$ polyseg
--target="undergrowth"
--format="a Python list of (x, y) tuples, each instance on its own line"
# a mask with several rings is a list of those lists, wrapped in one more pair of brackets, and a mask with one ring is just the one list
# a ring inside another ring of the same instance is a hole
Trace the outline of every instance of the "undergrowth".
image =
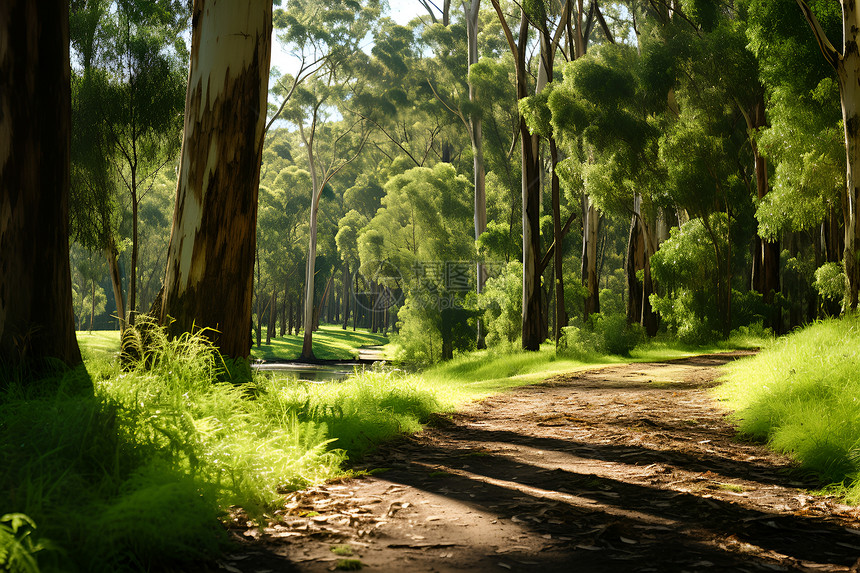
[(730, 365), (726, 382), (717, 393), (735, 412), (734, 419), (742, 433), (756, 439), (765, 440), (776, 450), (790, 454), (804, 467), (818, 474), (823, 481), (842, 485), (842, 490), (852, 502), (860, 501), (860, 318), (853, 316), (842, 319), (821, 321), (780, 339), (755, 357)]
[(425, 416), (437, 406), (431, 394), (391, 378), (394, 374), (370, 372), (342, 385), (315, 385), (257, 375), (243, 382), (234, 380), (217, 352), (200, 336), (186, 335), (171, 341), (160, 329), (148, 329), (153, 349), (121, 370), (119, 363), (94, 362), (37, 385), (11, 380), (0, 381), (0, 535), (0, 571), (153, 571), (217, 557), (227, 540), (219, 519), (226, 518), (232, 506), (241, 506), (249, 515), (261, 518), (289, 491), (344, 474), (343, 461), (399, 431), (415, 431)]

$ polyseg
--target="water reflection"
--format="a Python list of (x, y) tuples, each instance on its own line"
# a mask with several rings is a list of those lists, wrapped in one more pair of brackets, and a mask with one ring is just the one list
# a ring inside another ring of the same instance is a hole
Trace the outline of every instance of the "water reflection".
[(310, 364), (304, 363), (282, 362), (284, 363), (259, 363), (253, 365), (254, 369), (264, 372), (276, 372), (301, 381), (316, 383), (337, 382), (345, 379), (357, 371), (361, 372), (371, 366), (359, 363)]

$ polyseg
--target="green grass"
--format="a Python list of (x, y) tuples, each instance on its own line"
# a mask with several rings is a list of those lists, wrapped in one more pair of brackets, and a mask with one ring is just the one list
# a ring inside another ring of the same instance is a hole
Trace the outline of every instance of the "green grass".
[[(351, 360), (358, 357), (358, 349), (364, 346), (388, 344), (388, 338), (381, 334), (375, 334), (366, 329), (344, 330), (338, 325), (321, 325), (318, 331), (313, 334), (313, 346), (316, 357), (322, 360)], [(109, 360), (119, 352), (119, 331), (79, 331), (76, 336), (85, 358)], [(271, 344), (252, 345), (251, 359), (274, 360), (295, 360), (300, 356), (303, 342), (303, 335), (289, 335), (273, 338)]]
[[(345, 330), (335, 325), (321, 325), (318, 331), (313, 334), (313, 348), (316, 358), (323, 360), (351, 360), (358, 357), (358, 349), (363, 346), (378, 345), (384, 345), (388, 343), (387, 337), (381, 334), (375, 334), (366, 329), (358, 329), (354, 331), (350, 328)], [(255, 359), (272, 360), (294, 360), (300, 356), (303, 342), (303, 335), (286, 335), (288, 336), (273, 338), (271, 345), (252, 346), (251, 357)]]
[(860, 318), (853, 316), (844, 319), (819, 322), (778, 340), (754, 358), (741, 361), (728, 367), (727, 382), (717, 390), (718, 395), (735, 413), (733, 417), (742, 433), (756, 439), (765, 440), (777, 451), (788, 453), (827, 482), (844, 483), (849, 500), (860, 501)]
[(120, 346), (120, 332), (116, 330), (97, 331), (77, 331), (77, 337), (78, 343), (85, 360), (97, 360), (110, 361), (118, 354)]

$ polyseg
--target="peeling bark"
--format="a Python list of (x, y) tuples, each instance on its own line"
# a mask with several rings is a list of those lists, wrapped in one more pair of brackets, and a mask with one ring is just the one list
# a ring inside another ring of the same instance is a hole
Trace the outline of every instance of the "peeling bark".
[(193, 9), (191, 58), (179, 179), (170, 243), (161, 320), (168, 323), (172, 336), (202, 328), (215, 329), (208, 334), (224, 355), (247, 358), (250, 351), (251, 305), (259, 175), (266, 113), (272, 20), (272, 0), (253, 0), (235, 3), (212, 0), (195, 0)]
[(69, 366), (82, 362), (75, 336), (68, 241), (69, 219), (71, 104), (69, 51), (69, 7), (67, 2), (56, 0), (3, 0), (0, 4), (0, 172), (0, 367), (27, 367), (36, 377), (48, 358), (58, 359)]

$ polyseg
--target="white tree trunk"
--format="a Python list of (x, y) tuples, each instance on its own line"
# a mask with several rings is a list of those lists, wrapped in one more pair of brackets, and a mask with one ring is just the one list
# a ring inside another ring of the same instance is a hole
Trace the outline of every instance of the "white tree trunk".
[[(469, 122), (471, 143), (473, 151), (474, 192), (474, 220), (475, 236), (476, 242), (486, 230), (487, 224), (486, 199), (486, 183), (485, 165), (483, 149), (482, 119), (479, 114), (473, 113)], [(477, 47), (480, 0), (472, 0), (463, 4), (466, 18), (468, 55), (468, 62), (469, 68), (478, 61), (478, 45)], [(483, 292), (486, 276), (484, 265), (479, 261), (476, 270), (476, 292), (479, 294)], [(477, 326), (477, 348), (484, 348), (485, 344), (482, 320), (478, 317)], [(473, 83), (469, 80), (469, 101), (474, 104), (477, 99), (477, 94)]]
[(313, 138), (310, 142), (304, 141), (307, 148), (312, 181), (312, 198), (309, 231), (309, 244), (305, 283), (304, 328), (303, 346), (300, 358), (311, 359), (315, 358), (312, 347), (312, 338), (314, 326), (313, 314), (314, 306), (315, 276), (315, 262), (317, 247), (318, 212), (321, 189), (317, 189), (319, 185), (313, 150)]
[(860, 266), (857, 259), (860, 228), (857, 223), (860, 216), (860, 194), (858, 176), (860, 172), (860, 97), (860, 55), (857, 42), (860, 38), (860, 12), (854, 0), (843, 0), (844, 49), (840, 64), (837, 68), (840, 89), (846, 149), (847, 169), (846, 180), (847, 206), (845, 214), (845, 239), (844, 262), (847, 281), (847, 306), (853, 310), (858, 307), (858, 288), (860, 288)]
[(185, 124), (174, 217), (169, 246), (162, 317), (173, 334), (209, 327), (218, 331), (211, 336), (224, 354), (234, 357), (247, 357), (250, 351), (251, 307), (258, 187), (264, 127), (266, 115), (272, 20), (272, 0), (195, 0), (193, 11), (191, 61), (186, 101)]

